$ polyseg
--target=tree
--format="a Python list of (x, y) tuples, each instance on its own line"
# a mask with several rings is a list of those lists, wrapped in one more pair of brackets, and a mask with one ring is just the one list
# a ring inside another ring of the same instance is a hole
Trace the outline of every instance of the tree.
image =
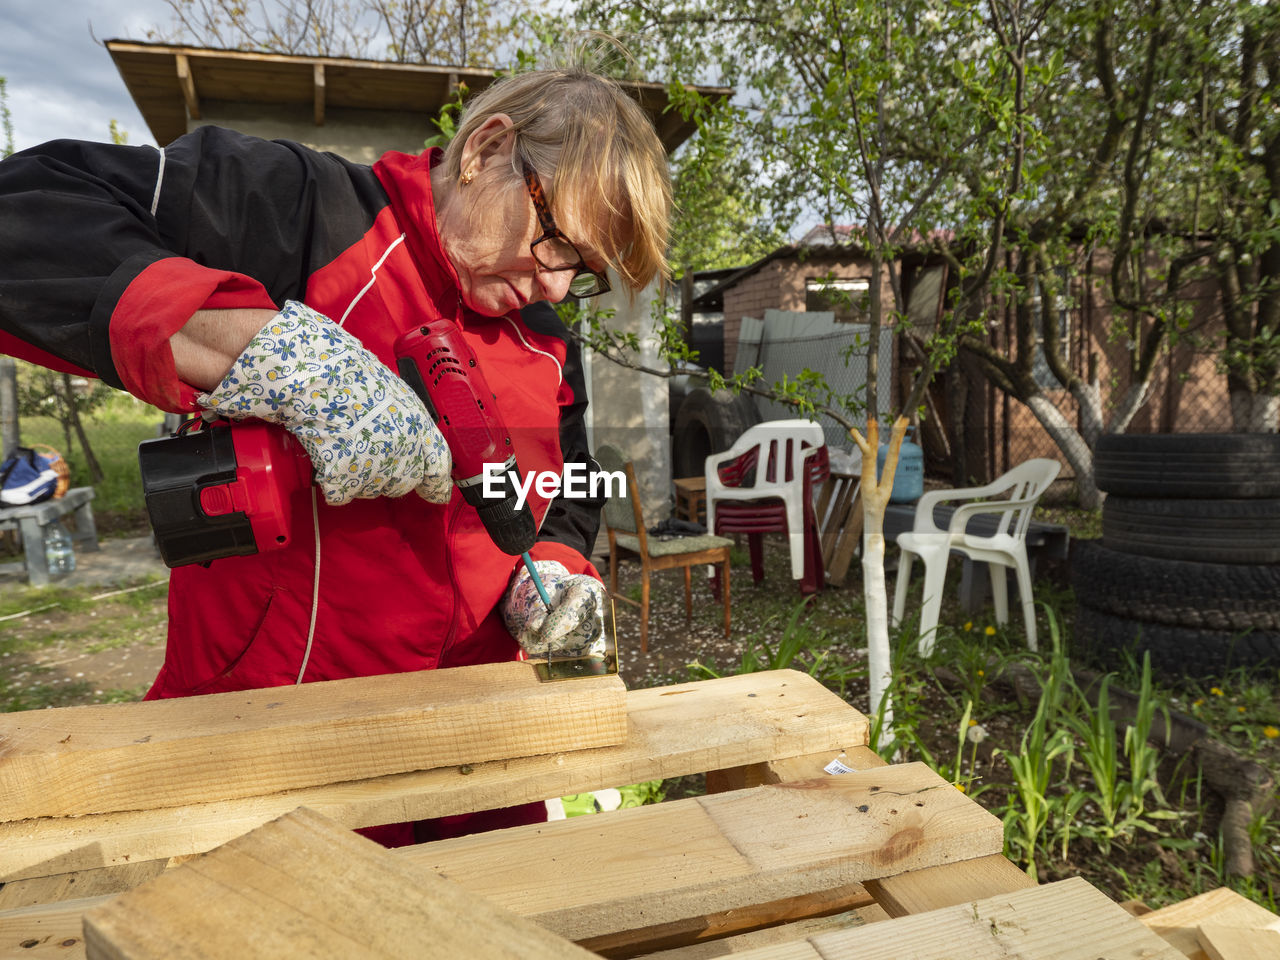
[[(641, 39), (646, 72), (664, 74), (673, 85), (699, 80), (738, 88), (732, 137), (752, 157), (757, 208), (789, 227), (802, 212), (818, 210), (827, 223), (852, 223), (871, 264), (866, 421), (877, 424), (883, 404), (875, 362), (881, 330), (899, 329), (912, 353), (915, 376), (900, 411), (914, 417), (928, 384), (962, 349), (976, 357), (989, 381), (1033, 412), (1072, 466), (1082, 505), (1098, 505), (1091, 448), (1104, 430), (1123, 430), (1146, 399), (1156, 358), (1186, 322), (1184, 291), (1206, 254), (1197, 228), (1188, 229), (1189, 191), (1169, 185), (1186, 183), (1193, 142), (1187, 135), (1187, 66), (1206, 49), (1241, 59), (1240, 75), (1257, 82), (1254, 94), (1226, 91), (1220, 100), (1238, 113), (1270, 99), (1272, 35), (1247, 0), (1225, 16), (1203, 5), (1192, 12), (1154, 0), (1120, 6), (1094, 0), (1063, 3), (990, 0), (963, 2), (832, 0), (807, 8), (736, 0), (710, 8), (684, 0), (663, 0), (624, 7), (598, 0), (589, 11)], [(1118, 249), (1110, 286), (1120, 309), (1114, 334), (1130, 352), (1129, 384), (1121, 396), (1104, 398), (1097, 375), (1077, 376), (1063, 359), (1056, 310), (1087, 251), (1103, 243)], [(908, 244), (946, 261), (951, 281), (941, 321), (930, 330), (911, 330), (897, 257)], [(1240, 144), (1270, 142), (1259, 118), (1256, 133), (1235, 136), (1235, 163), (1223, 163), (1218, 150), (1215, 169), (1256, 169), (1218, 182), (1217, 196), (1269, 195), (1257, 186), (1268, 161), (1261, 148), (1246, 157)], [(1268, 308), (1237, 311), (1251, 323), (1249, 344), (1223, 355), (1256, 380), (1274, 339), (1257, 331)], [(805, 409), (811, 397), (850, 411), (849, 398), (836, 398), (805, 373), (773, 388)], [(1077, 399), (1081, 414), (1079, 425), (1062, 414), (1035, 370), (1040, 362)], [(1274, 216), (1251, 218), (1251, 231), (1234, 245), (1256, 255), (1274, 231)], [(883, 574), (867, 566), (869, 617), (879, 615)], [(1013, 315), (1013, 336), (997, 347), (989, 333), (1005, 308)], [(1196, 51), (1187, 42), (1208, 30), (1205, 20), (1230, 22)], [(868, 554), (877, 548), (878, 519), (867, 501)], [(1257, 270), (1235, 286), (1250, 293), (1272, 289), (1254, 279)], [(1275, 109), (1247, 113), (1271, 121)]]
[(496, 64), (502, 47), (517, 34), (517, 0), (337, 0), (165, 0), (174, 14), (170, 28), (155, 27), (148, 32), (149, 38), (166, 42), (189, 42), (226, 49), (239, 49), (302, 55), (381, 59), (409, 63), (435, 63), (475, 66)]
[[(913, 415), (936, 368), (952, 357), (963, 333), (983, 320), (975, 308), (1000, 270), (1010, 210), (1032, 191), (1024, 158), (1032, 133), (1027, 79), (1048, 86), (1057, 68), (1052, 62), (1032, 73), (1025, 51), (1044, 20), (1047, 3), (1009, 11), (973, 2), (938, 5), (922, 0), (887, 5), (879, 0), (830, 0), (813, 8), (737, 0), (712, 9), (676, 0), (639, 6), (590, 8), (631, 35), (655, 40), (642, 50), (647, 72), (664, 74), (673, 86), (698, 79), (733, 86), (739, 90), (734, 136), (752, 159), (760, 208), (779, 225), (791, 226), (799, 215), (817, 209), (828, 223), (855, 222), (859, 244), (870, 256), (868, 373), (865, 406), (855, 398), (836, 396), (807, 371), (768, 390), (806, 412), (819, 406), (852, 429), (852, 417), (865, 412), (868, 438), (850, 430), (864, 453), (864, 565), (872, 671), (872, 707), (888, 713), (888, 624), (883, 569), (882, 511), (888, 490), (875, 483), (876, 440), (884, 404), (876, 364), (881, 333), (905, 325), (908, 305), (897, 256), (907, 244), (928, 245), (953, 266), (955, 293), (941, 324), (917, 341), (919, 367), (900, 411)], [(898, 417), (888, 459), (894, 461), (907, 419)], [(736, 379), (735, 386), (756, 390), (757, 373)], [(934, 229), (939, 222), (959, 225), (947, 234)]]
[[(1227, 375), (1235, 430), (1274, 433), (1280, 426), (1280, 110), (1280, 10), (1273, 4), (1234, 0), (1219, 4), (1151, 5), (1152, 35), (1161, 41), (1161, 54), (1150, 81), (1153, 103), (1150, 154), (1126, 162), (1121, 240), (1126, 249), (1138, 248), (1138, 238), (1155, 230), (1176, 239), (1175, 268), (1199, 267), (1216, 281), (1226, 330), (1221, 356)], [(1117, 284), (1133, 279), (1128, 260), (1118, 271)]]
[(18, 411), (21, 416), (49, 416), (59, 423), (63, 433), (63, 453), (68, 461), (72, 460), (73, 440), (78, 442), (92, 483), (101, 483), (105, 478), (105, 474), (92, 448), (84, 422), (106, 403), (114, 391), (98, 379), (79, 380), (69, 375), (23, 362), (17, 380), (17, 397)]
[(736, 137), (736, 109), (726, 102), (711, 102), (683, 88), (672, 88), (673, 109), (684, 110), (698, 123), (698, 135), (682, 145), (672, 159), (673, 198), (675, 207), (670, 258), (675, 273), (682, 275), (689, 272), (734, 267), (764, 256), (785, 242), (785, 234), (765, 217), (761, 199), (747, 188), (751, 174), (751, 158)]

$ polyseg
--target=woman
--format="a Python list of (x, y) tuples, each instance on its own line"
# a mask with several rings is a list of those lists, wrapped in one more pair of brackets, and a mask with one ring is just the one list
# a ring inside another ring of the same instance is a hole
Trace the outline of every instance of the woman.
[(635, 291), (663, 272), (670, 191), (664, 151), (645, 115), (617, 84), (579, 68), (527, 73), (501, 80), (474, 97), (450, 146), (418, 156), (390, 152), (369, 168), (283, 141), (268, 142), (202, 126), (162, 150), (58, 141), (0, 162), (0, 349), (60, 369), (85, 370), (166, 410), (206, 410), (279, 422), (308, 447), (323, 495), (301, 494), (289, 547), (172, 571), (167, 659), (148, 697), (168, 697), (506, 660), (567, 635), (595, 633), (604, 590), (588, 559), (597, 528), (599, 503), (529, 496), (541, 533), (532, 552), (554, 604), (547, 616), (514, 560), (497, 549), (449, 481), (449, 455), (421, 404), (389, 370), (395, 338), (435, 314), (455, 321), (496, 389), (522, 470), (560, 472), (565, 463), (588, 460), (582, 418), (586, 402), (577, 351), (546, 302), (601, 292), (609, 268)]

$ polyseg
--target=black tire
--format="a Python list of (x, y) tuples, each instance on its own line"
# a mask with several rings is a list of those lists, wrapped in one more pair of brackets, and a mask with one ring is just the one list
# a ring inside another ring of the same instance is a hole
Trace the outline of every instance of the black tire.
[(1113, 495), (1147, 498), (1241, 499), (1280, 498), (1280, 434), (1107, 434), (1100, 437), (1095, 448), (1095, 474), (1098, 488)]
[(690, 391), (677, 411), (672, 441), (672, 461), (673, 477), (679, 478), (703, 475), (707, 455), (727, 450), (750, 427), (762, 421), (749, 395), (723, 390), (714, 392), (704, 386)]
[(1145, 622), (1199, 629), (1237, 631), (1249, 630), (1280, 631), (1280, 564), (1242, 565), (1158, 559), (1122, 553), (1093, 541), (1078, 541), (1073, 544), (1070, 569), (1071, 583), (1078, 602), (1100, 612)]
[(1217, 564), (1263, 564), (1280, 563), (1280, 499), (1153, 499), (1120, 497), (1112, 494), (1104, 502), (1102, 517), (1103, 541), (1108, 548), (1125, 553), (1171, 560), (1183, 560)]
[(1140, 664), (1145, 650), (1150, 652), (1153, 671), (1167, 676), (1220, 677), (1235, 669), (1275, 668), (1280, 665), (1280, 632), (1270, 631), (1239, 632), (1207, 630), (1147, 623), (1113, 615), (1078, 605), (1072, 640), (1073, 649), (1079, 658), (1105, 669), (1121, 669), (1131, 657)]

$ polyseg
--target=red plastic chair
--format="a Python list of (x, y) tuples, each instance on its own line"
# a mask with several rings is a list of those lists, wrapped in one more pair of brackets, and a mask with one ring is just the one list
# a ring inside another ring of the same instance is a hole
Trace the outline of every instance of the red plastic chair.
[(799, 581), (802, 594), (816, 593), (823, 586), (825, 575), (820, 537), (813, 505), (814, 492), (829, 475), (828, 453), (820, 425), (806, 420), (768, 421), (751, 428), (726, 452), (708, 457), (705, 466), (708, 526), (717, 535), (747, 533), (754, 583), (763, 581), (763, 533), (780, 531), (790, 536), (792, 578)]

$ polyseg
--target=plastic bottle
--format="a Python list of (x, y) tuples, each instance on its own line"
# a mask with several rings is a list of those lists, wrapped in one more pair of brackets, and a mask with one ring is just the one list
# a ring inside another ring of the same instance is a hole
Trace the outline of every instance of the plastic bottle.
[(70, 536), (60, 521), (55, 521), (45, 528), (44, 544), (46, 563), (51, 577), (65, 576), (76, 569), (76, 561), (73, 544)]
[[(911, 427), (908, 431), (900, 450), (899, 459), (889, 500), (893, 503), (912, 502), (919, 499), (923, 492), (923, 449), (913, 441), (915, 428)], [(880, 474), (888, 455), (888, 443), (880, 444), (877, 454), (877, 478)]]

